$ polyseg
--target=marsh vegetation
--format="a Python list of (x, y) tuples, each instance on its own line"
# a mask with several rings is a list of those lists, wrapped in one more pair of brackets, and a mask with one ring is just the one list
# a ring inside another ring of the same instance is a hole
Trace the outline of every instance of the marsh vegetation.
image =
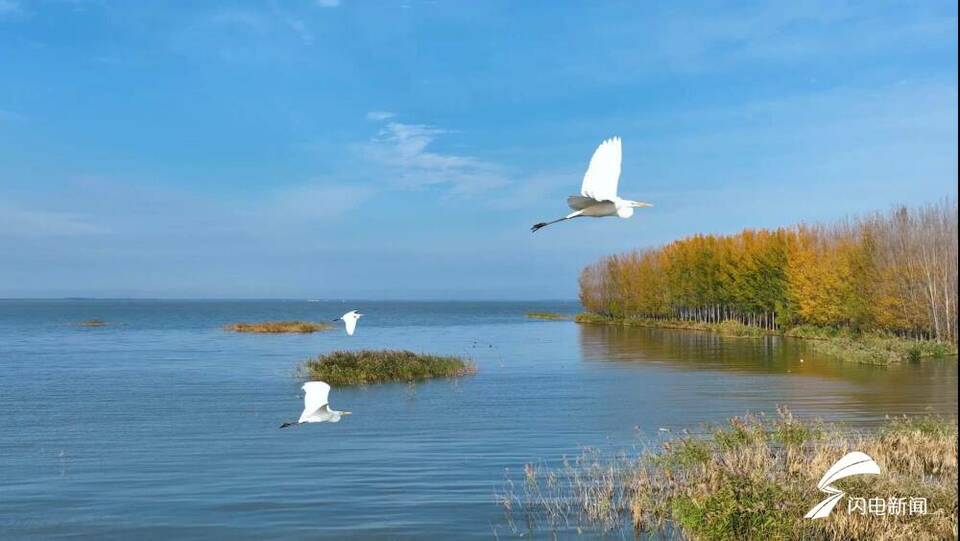
[[(679, 534), (688, 539), (943, 539), (957, 536), (957, 422), (951, 418), (890, 419), (880, 430), (859, 433), (821, 422), (797, 420), (785, 409), (774, 419), (754, 415), (731, 419), (726, 426), (710, 427), (703, 433), (670, 437), (658, 447), (633, 456), (606, 458), (591, 450), (557, 468), (527, 464), (521, 480), (509, 479), (498, 499), (516, 533), (570, 529), (600, 531), (631, 528), (638, 534)], [(838, 459), (852, 450), (866, 453), (880, 465), (881, 475), (851, 477), (835, 483), (851, 497), (924, 499), (927, 513), (878, 516), (848, 511), (844, 500), (826, 520), (806, 520), (803, 515), (825, 495), (816, 488), (821, 475)]]
[(531, 319), (552, 320), (569, 320), (573, 319), (572, 317), (558, 313), (554, 312), (527, 312), (526, 317)]
[(308, 361), (302, 366), (300, 374), (303, 379), (322, 380), (333, 386), (359, 385), (392, 382), (409, 382), (434, 378), (454, 378), (476, 373), (476, 367), (473, 362), (459, 357), (434, 355), (413, 352), (405, 350), (360, 350), (356, 351), (336, 351), (321, 355), (314, 359)]

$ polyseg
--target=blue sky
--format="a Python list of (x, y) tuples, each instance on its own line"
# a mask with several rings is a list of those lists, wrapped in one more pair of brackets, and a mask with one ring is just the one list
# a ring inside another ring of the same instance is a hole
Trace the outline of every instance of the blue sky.
[[(147, 2), (60, 0), (0, 0), (0, 297), (87, 296), (363, 298), (575, 298), (578, 271), (602, 255), (663, 243), (685, 235), (829, 220), (901, 204), (921, 204), (957, 194), (957, 8), (955, 2), (599, 3), (397, 1)], [(566, 213), (565, 196), (576, 193), (591, 152), (601, 140), (616, 134), (625, 140), (621, 196), (656, 203), (630, 219), (577, 220), (530, 234), (530, 224)]]

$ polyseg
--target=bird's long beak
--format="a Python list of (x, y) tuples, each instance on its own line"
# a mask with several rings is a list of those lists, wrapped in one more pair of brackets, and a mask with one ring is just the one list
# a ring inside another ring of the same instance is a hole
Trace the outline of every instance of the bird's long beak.
[(343, 411), (342, 413), (341, 411), (341, 415), (352, 415), (352, 412), (347, 411)]
[(649, 203), (643, 202), (636, 202), (636, 207), (653, 207), (654, 205)]
[(339, 321), (343, 318), (338, 318), (340, 317), (334, 319), (331, 321), (337, 322), (335, 321)]

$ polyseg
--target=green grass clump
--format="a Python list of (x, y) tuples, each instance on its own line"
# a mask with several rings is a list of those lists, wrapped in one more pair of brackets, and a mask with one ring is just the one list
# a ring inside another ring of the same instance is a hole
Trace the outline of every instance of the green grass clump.
[(267, 322), (249, 323), (243, 322), (226, 325), (224, 329), (228, 331), (243, 333), (262, 333), (267, 334), (290, 333), (311, 333), (330, 330), (334, 327), (329, 324), (325, 323), (301, 321), (265, 321)]
[(335, 351), (307, 361), (300, 374), (306, 379), (322, 380), (333, 386), (358, 385), (391, 382), (407, 382), (433, 378), (450, 378), (474, 374), (476, 370), (474, 363), (457, 357), (420, 354), (404, 350), (362, 350), (358, 351)]
[(79, 326), (89, 328), (95, 328), (104, 327), (108, 325), (108, 323), (101, 319), (88, 319), (78, 323)]
[[(881, 429), (867, 432), (851, 431), (841, 426), (795, 419), (785, 408), (776, 417), (752, 416), (739, 417), (699, 436), (686, 435), (665, 440), (661, 447), (640, 452), (635, 458), (616, 457), (607, 459), (588, 453), (572, 467), (568, 462), (559, 470), (539, 470), (535, 479), (524, 484), (519, 492), (507, 493), (498, 497), (511, 524), (559, 530), (575, 525), (579, 531), (634, 527), (637, 537), (673, 537), (698, 540), (750, 540), (955, 539), (958, 507), (957, 420), (931, 417), (889, 419)], [(881, 475), (845, 478), (836, 484), (851, 497), (926, 497), (928, 513), (924, 515), (875, 516), (848, 512), (843, 501), (826, 520), (804, 520), (804, 514), (825, 496), (816, 487), (820, 477), (837, 460), (851, 451), (865, 452), (880, 465)], [(597, 516), (594, 509), (605, 509), (605, 515)], [(522, 521), (516, 520), (515, 513), (523, 511)]]
[(685, 468), (706, 462), (710, 457), (710, 448), (705, 442), (699, 439), (691, 438), (672, 441), (665, 445), (663, 453), (655, 457), (655, 461), (659, 466), (670, 469)]
[(551, 312), (529, 312), (525, 314), (527, 318), (535, 319), (552, 320), (570, 320), (571, 318), (562, 314)]

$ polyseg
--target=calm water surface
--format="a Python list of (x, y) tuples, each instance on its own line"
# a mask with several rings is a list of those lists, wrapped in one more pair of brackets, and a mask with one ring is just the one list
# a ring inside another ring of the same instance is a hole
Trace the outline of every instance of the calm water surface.
[[(957, 416), (957, 361), (935, 361), (884, 368), (841, 363), (806, 352), (803, 343), (779, 339), (735, 339), (690, 332), (596, 326), (525, 319), (525, 311), (578, 312), (576, 303), (445, 303), (250, 301), (0, 301), (0, 538), (90, 537), (99, 539), (208, 538), (261, 539), (491, 538), (511, 536), (494, 498), (509, 468), (514, 476), (524, 463), (577, 455), (585, 445), (614, 452), (634, 448), (663, 427), (678, 431), (750, 411), (771, 413), (782, 403), (801, 416), (819, 416), (869, 428), (888, 415), (934, 413)], [(297, 417), (302, 406), (294, 368), (308, 357), (336, 348), (400, 348), (468, 356), (476, 360), (480, 374), (466, 379), (334, 390), (332, 406), (355, 412), (343, 422), (278, 431), (280, 422)], [(352, 339), (339, 331), (309, 335), (238, 335), (221, 331), (223, 323), (272, 319), (330, 319), (354, 307), (368, 314)], [(75, 323), (94, 317), (110, 322), (106, 328), (81, 328)]]

